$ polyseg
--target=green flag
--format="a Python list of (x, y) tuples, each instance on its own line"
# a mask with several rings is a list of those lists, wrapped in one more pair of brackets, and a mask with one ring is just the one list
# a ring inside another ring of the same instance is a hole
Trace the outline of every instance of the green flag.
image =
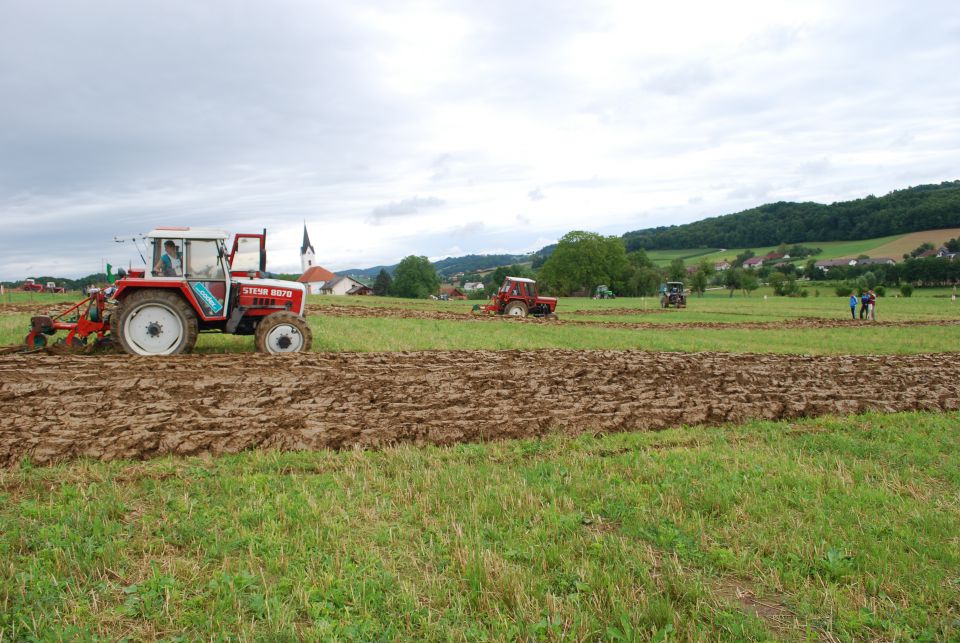
[(112, 273), (112, 265), (108, 263), (106, 265), (106, 274), (108, 283), (114, 284), (116, 279)]

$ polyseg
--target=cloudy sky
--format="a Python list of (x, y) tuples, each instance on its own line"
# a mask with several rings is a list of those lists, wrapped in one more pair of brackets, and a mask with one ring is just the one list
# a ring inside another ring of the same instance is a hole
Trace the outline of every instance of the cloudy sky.
[(960, 177), (960, 7), (954, 0), (901, 2), (781, 1), (673, 2), (532, 0), (385, 2), (190, 0), (1, 0), (0, 5), (0, 280), (47, 274), (79, 276), (99, 270), (102, 261), (142, 264), (131, 246), (112, 242), (163, 225), (213, 226), (236, 232), (269, 228), (270, 268), (277, 272), (299, 270), (299, 245), (305, 220), (320, 263), (334, 270), (394, 262), (408, 254), (440, 256), (538, 249), (573, 228), (614, 233), (719, 215), (778, 199), (829, 202)]

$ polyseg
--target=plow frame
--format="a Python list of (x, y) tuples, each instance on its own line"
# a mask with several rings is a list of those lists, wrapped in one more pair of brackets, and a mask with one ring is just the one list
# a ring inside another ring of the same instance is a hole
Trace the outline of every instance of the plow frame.
[[(59, 331), (68, 331), (65, 340), (66, 346), (75, 346), (85, 344), (88, 336), (95, 334), (98, 341), (104, 340), (104, 335), (109, 329), (109, 323), (105, 314), (107, 297), (103, 291), (97, 291), (64, 311), (54, 316), (35, 316), (31, 318), (31, 329), (24, 341), (28, 349), (41, 348), (47, 345), (47, 336), (53, 336)], [(75, 317), (67, 318), (71, 313), (75, 313)]]

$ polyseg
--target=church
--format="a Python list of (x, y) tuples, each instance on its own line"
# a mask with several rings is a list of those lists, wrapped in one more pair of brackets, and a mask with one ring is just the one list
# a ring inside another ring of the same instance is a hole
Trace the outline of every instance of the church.
[(310, 241), (306, 225), (304, 222), (303, 239), (300, 253), (302, 274), (298, 281), (306, 286), (308, 294), (353, 295), (370, 293), (370, 288), (358, 281), (348, 276), (339, 276), (316, 264), (316, 253)]

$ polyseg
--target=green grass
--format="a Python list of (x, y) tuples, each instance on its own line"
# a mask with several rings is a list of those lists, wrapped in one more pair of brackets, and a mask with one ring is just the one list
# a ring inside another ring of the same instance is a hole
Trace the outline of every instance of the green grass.
[(259, 639), (465, 640), (570, 639), (638, 640), (655, 637), (691, 640), (795, 638), (951, 640), (960, 633), (960, 415), (915, 413), (752, 424), (747, 426), (535, 440), (436, 448), (400, 447), (379, 452), (249, 453), (212, 460), (199, 458), (67, 465), (0, 471), (0, 639), (149, 639), (161, 637)]

